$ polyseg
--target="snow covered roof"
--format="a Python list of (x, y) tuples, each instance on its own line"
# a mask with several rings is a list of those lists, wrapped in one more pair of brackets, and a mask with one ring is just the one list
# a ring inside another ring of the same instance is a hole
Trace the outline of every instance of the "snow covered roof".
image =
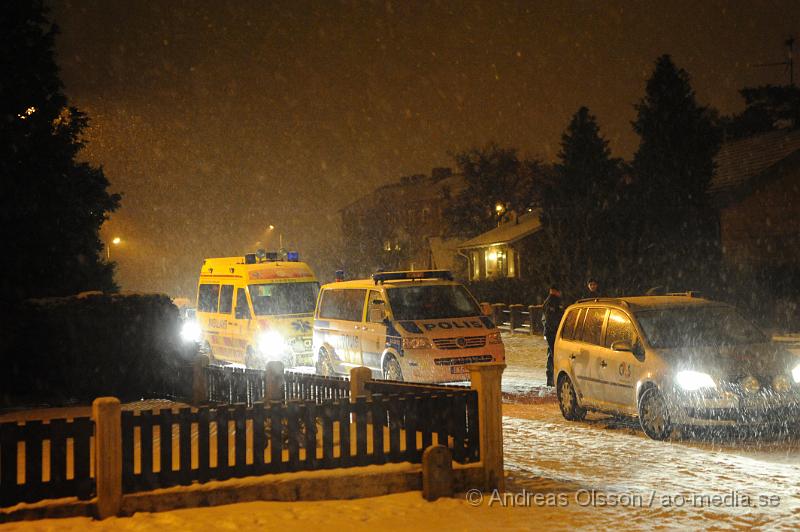
[(796, 152), (800, 151), (800, 129), (790, 130), (783, 129), (769, 132), (739, 140), (723, 143), (715, 160), (717, 167), (710, 188), (713, 193), (735, 188), (746, 183), (755, 177), (765, 172), (774, 165)]
[(488, 247), (493, 245), (513, 243), (538, 231), (541, 229), (541, 222), (537, 212), (523, 214), (517, 218), (516, 222), (511, 222), (505, 223), (484, 233), (463, 242), (459, 244), (458, 249), (466, 249)]

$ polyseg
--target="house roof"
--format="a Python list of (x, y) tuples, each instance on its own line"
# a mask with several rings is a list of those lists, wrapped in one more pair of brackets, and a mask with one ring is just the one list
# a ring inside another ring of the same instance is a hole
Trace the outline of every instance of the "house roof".
[(507, 244), (515, 242), (540, 230), (541, 228), (541, 222), (538, 213), (532, 212), (519, 216), (515, 222), (508, 222), (470, 239), (465, 241), (458, 245), (458, 249), (466, 249), (487, 247), (498, 244)]
[(720, 192), (736, 188), (747, 183), (753, 178), (765, 172), (774, 165), (796, 152), (800, 151), (800, 129), (790, 130), (783, 129), (769, 132), (739, 140), (722, 144), (715, 160), (717, 167), (710, 186), (710, 192)]

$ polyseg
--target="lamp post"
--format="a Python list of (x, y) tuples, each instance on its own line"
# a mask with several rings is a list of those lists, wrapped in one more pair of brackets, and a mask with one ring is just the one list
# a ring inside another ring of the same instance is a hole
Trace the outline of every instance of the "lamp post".
[(107, 262), (110, 262), (110, 253), (111, 245), (118, 246), (122, 242), (120, 237), (114, 237), (109, 244), (108, 242), (106, 246), (107, 252)]

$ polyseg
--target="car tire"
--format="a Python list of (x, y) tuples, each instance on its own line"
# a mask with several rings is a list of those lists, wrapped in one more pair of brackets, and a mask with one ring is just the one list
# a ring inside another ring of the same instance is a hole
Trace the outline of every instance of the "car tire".
[(403, 381), (403, 377), (402, 370), (398, 361), (392, 356), (390, 356), (385, 360), (383, 367), (383, 376), (384, 380)]
[(557, 396), (559, 404), (563, 417), (570, 421), (579, 421), (584, 419), (587, 411), (578, 404), (577, 395), (571, 380), (569, 376), (563, 373), (558, 377), (557, 388)]
[(672, 432), (672, 427), (668, 405), (662, 393), (655, 387), (649, 387), (642, 394), (639, 400), (638, 408), (640, 425), (645, 434), (652, 439), (661, 441), (668, 439)]
[(325, 349), (321, 349), (318, 360), (316, 366), (316, 371), (317, 375), (329, 377), (336, 375), (330, 356)]

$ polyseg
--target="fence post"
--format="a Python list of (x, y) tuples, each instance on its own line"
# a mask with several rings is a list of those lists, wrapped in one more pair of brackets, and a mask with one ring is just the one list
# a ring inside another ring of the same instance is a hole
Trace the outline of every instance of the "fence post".
[(116, 397), (101, 397), (94, 400), (92, 407), (92, 414), (95, 424), (95, 473), (97, 498), (96, 509), (98, 518), (103, 519), (120, 514), (122, 499), (122, 444), (120, 402)]
[(271, 401), (284, 401), (283, 393), (284, 377), (284, 364), (280, 361), (271, 361), (266, 364), (266, 368), (264, 373), (265, 385), (265, 392), (263, 400), (266, 405)]
[(483, 466), (483, 489), (504, 489), (503, 439), (502, 424), (502, 406), (501, 383), (502, 374), (507, 365), (503, 364), (472, 364), (467, 366), (470, 372), (471, 388), (477, 391), (478, 397), (478, 410), (480, 460)]
[(445, 445), (433, 445), (424, 450), (422, 458), (423, 496), (427, 501), (434, 501), (440, 497), (451, 497), (453, 494), (453, 480), (452, 453)]
[(195, 405), (199, 405), (208, 402), (208, 387), (206, 369), (209, 365), (209, 358), (207, 355), (199, 354), (193, 361), (192, 403)]
[(352, 402), (355, 402), (356, 398), (360, 396), (370, 396), (369, 392), (365, 387), (365, 382), (372, 380), (372, 372), (369, 368), (362, 366), (359, 367), (351, 368), (350, 373), (350, 398)]
[(509, 332), (513, 333), (515, 329), (521, 327), (522, 323), (522, 311), (523, 305), (519, 304), (513, 304), (508, 306), (510, 311), (509, 316)]
[(504, 321), (503, 311), (505, 308), (505, 304), (501, 303), (496, 303), (491, 305), (492, 309), (492, 317), (495, 324), (498, 328), (501, 326)]
[(533, 336), (538, 335), (541, 325), (541, 306), (537, 305), (529, 305), (528, 309), (529, 313), (530, 323), (530, 335)]

